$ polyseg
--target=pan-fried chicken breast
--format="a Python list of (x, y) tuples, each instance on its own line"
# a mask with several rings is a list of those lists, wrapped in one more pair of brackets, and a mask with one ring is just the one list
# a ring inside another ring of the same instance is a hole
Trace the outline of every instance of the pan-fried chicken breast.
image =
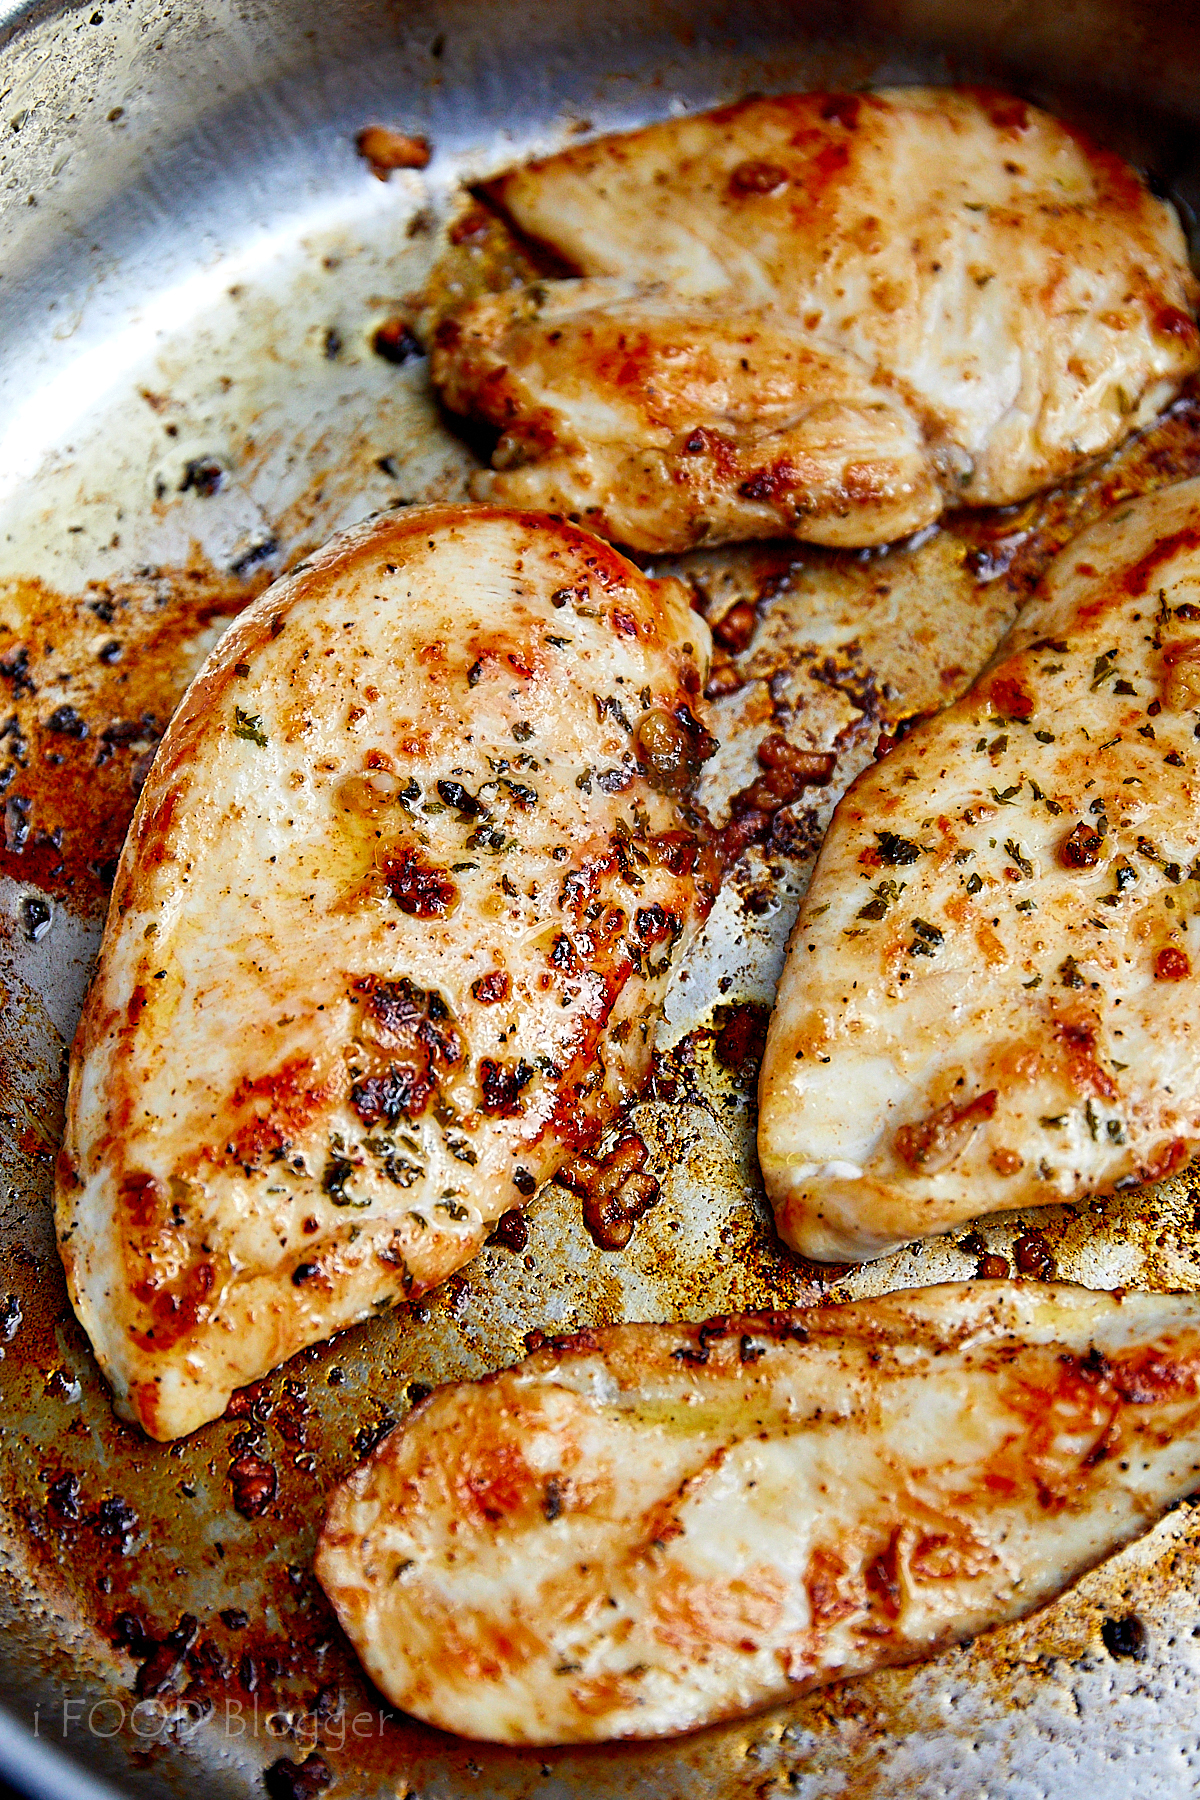
[(909, 88), (853, 95), (813, 94), (754, 99), (577, 147), (499, 178), (492, 190), (522, 232), (545, 243), (580, 276), (475, 301), (438, 326), (431, 368), (448, 406), (500, 430), (492, 469), (475, 478), (476, 497), (564, 509), (607, 536), (644, 551), (680, 551), (700, 543), (789, 534), (828, 545), (878, 545), (931, 523), (946, 505), (1005, 505), (1059, 479), (1151, 417), (1200, 358), (1193, 312), (1197, 295), (1177, 217), (1126, 164), (1038, 109), (995, 92)]
[(1121, 508), (1076, 538), (1057, 559), (996, 660), (960, 701), (923, 724), (854, 782), (836, 810), (792, 937), (761, 1070), (759, 1155), (781, 1235), (806, 1256), (830, 1260), (870, 1257), (964, 1219), (1167, 1175), (1200, 1145), (1200, 481), (1189, 481)]
[(712, 901), (708, 864), (685, 793), (711, 743), (691, 712), (707, 663), (708, 633), (679, 582), (648, 580), (604, 544), (559, 519), (449, 506), (388, 516), (341, 537), (240, 616), (197, 677), (161, 744), (124, 849), (97, 971), (74, 1046), (66, 1137), (57, 1180), (58, 1234), (73, 1302), (123, 1411), (159, 1439), (178, 1436), (222, 1412), (230, 1393), (305, 1345), (439, 1281), (478, 1251), (490, 1223), (530, 1195), (569, 1151), (591, 1140), (644, 1074), (669, 962)]
[(502, 1374), (437, 1391), (332, 1496), (315, 1568), (369, 1674), (392, 1703), (447, 1730), (506, 1743), (548, 1743), (674, 1734), (769, 1705), (833, 1680), (922, 1656), (1042, 1604), (1196, 1486), (1200, 1463), (1200, 1299), (1153, 1295), (1113, 1297), (1076, 1288), (985, 1282), (929, 1288), (847, 1306), (713, 1320), (705, 1325), (613, 1327), (556, 1343)]

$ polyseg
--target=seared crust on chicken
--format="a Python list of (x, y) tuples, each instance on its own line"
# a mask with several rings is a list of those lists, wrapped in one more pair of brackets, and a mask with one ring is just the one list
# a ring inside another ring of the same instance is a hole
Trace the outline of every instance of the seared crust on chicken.
[(920, 726), (854, 783), (836, 810), (792, 937), (760, 1078), (759, 1157), (781, 1235), (806, 1256), (829, 1260), (870, 1257), (964, 1219), (1165, 1176), (1200, 1145), (1200, 744), (1200, 481), (1191, 481), (1123, 507), (1076, 538), (1059, 556), (995, 661), (960, 701)]
[(606, 545), (559, 519), (446, 506), (407, 511), (348, 532), (243, 613), (201, 670), (161, 743), (122, 857), (98, 967), (73, 1050), (66, 1139), (57, 1176), (57, 1229), (72, 1299), (123, 1411), (159, 1439), (180, 1435), (222, 1412), (230, 1394), (305, 1345), (440, 1281), (476, 1253), (489, 1227), (599, 1131), (644, 1075), (669, 962), (712, 902), (710, 862), (684, 795), (711, 743), (691, 711), (707, 666), (708, 634), (680, 582), (648, 580)]
[(392, 1703), (447, 1730), (508, 1743), (547, 1743), (674, 1734), (776, 1703), (832, 1680), (919, 1657), (1042, 1604), (1195, 1487), (1200, 1466), (1200, 1299), (1101, 1295), (1070, 1287), (974, 1282), (926, 1289), (855, 1304), (674, 1326), (629, 1325), (581, 1334), (485, 1381), (443, 1388), (418, 1408), (332, 1496), (315, 1568), (369, 1674)]
[(1185, 242), (1175, 215), (1126, 164), (1046, 114), (1009, 96), (982, 91), (909, 88), (853, 95), (813, 94), (752, 100), (577, 147), (501, 177), (491, 189), (521, 230), (546, 244), (581, 276), (474, 301), (438, 327), (431, 370), (447, 404), (500, 430), (492, 469), (475, 478), (476, 497), (563, 509), (608, 537), (644, 551), (681, 551), (701, 543), (787, 534), (830, 545), (882, 544), (931, 523), (947, 504), (1005, 505), (1061, 478), (1153, 416), (1200, 358)]

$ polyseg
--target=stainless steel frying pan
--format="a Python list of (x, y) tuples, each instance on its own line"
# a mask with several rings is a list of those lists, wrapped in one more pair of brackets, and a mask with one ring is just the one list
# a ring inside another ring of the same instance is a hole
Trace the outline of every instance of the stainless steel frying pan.
[[(529, 1329), (713, 1311), (971, 1274), (976, 1252), (950, 1238), (864, 1271), (814, 1272), (778, 1249), (749, 1157), (751, 1083), (735, 1057), (710, 1056), (712, 1006), (767, 1000), (804, 867), (760, 862), (730, 891), (671, 1017), (687, 1051), (639, 1116), (665, 1196), (621, 1255), (596, 1250), (562, 1189), (536, 1201), (523, 1254), (495, 1245), (437, 1295), (296, 1359), (227, 1417), (178, 1446), (153, 1446), (116, 1421), (64, 1296), (48, 1209), (64, 1060), (97, 940), (104, 857), (89, 857), (87, 785), (63, 856), (6, 810), (0, 877), (0, 1771), (45, 1795), (258, 1793), (267, 1767), (277, 1792), (526, 1800), (857, 1795), (1186, 1795), (1200, 1780), (1200, 1516), (1186, 1506), (1049, 1610), (913, 1670), (894, 1671), (678, 1744), (526, 1754), (452, 1742), (390, 1712), (359, 1675), (308, 1573), (323, 1495), (426, 1384), (514, 1360)], [(989, 80), (1075, 114), (1189, 200), (1200, 128), (1200, 28), (1189, 0), (729, 0), (86, 0), (0, 6), (0, 622), (18, 602), (40, 645), (91, 606), (99, 641), (134, 584), (141, 616), (157, 608), (193, 662), (246, 591), (304, 547), (377, 507), (462, 493), (471, 458), (432, 407), (419, 358), (399, 369), (371, 353), (370, 330), (420, 289), (440, 246), (439, 225), (461, 183), (582, 132), (626, 126), (752, 91), (919, 80)], [(1182, 1181), (1143, 1197), (1040, 1218), (1059, 1273), (1097, 1285), (1198, 1286), (1197, 1195)], [(377, 183), (354, 153), (354, 133), (373, 120), (429, 136), (430, 168)], [(250, 1453), (277, 1471), (272, 1504), (240, 1511), (230, 1465)], [(985, 1244), (1006, 1253), (1023, 1227), (1017, 1219), (990, 1222)], [(0, 662), (0, 730), (13, 679)]]

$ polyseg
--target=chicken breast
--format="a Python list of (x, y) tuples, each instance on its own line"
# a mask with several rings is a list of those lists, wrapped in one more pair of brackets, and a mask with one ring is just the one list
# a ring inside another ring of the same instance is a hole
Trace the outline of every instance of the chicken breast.
[(124, 849), (96, 975), (75, 1043), (57, 1197), (59, 1239), (71, 1296), (123, 1412), (157, 1438), (177, 1437), (222, 1412), (231, 1392), (309, 1343), (438, 1282), (477, 1252), (489, 1226), (595, 1135), (643, 1077), (670, 961), (712, 902), (711, 870), (685, 793), (711, 743), (691, 712), (707, 664), (708, 632), (678, 581), (651, 582), (608, 547), (559, 519), (449, 506), (404, 511), (343, 535), (239, 617), (199, 674), (161, 743)]
[(1042, 1604), (1195, 1487), (1200, 1466), (1200, 1301), (1191, 1296), (1109, 1296), (1069, 1287), (977, 1282), (929, 1288), (850, 1305), (718, 1319), (702, 1325), (616, 1327), (553, 1343), (513, 1370), (436, 1392), (332, 1495), (315, 1569), (370, 1676), (393, 1704), (443, 1728), (492, 1741), (538, 1744), (674, 1734), (779, 1702), (830, 1681), (921, 1656)]
[(1149, 419), (1200, 360), (1195, 285), (1176, 215), (1120, 160), (1038, 109), (991, 91), (907, 88), (860, 94), (810, 94), (751, 100), (577, 147), (499, 178), (492, 191), (523, 233), (546, 244), (579, 275), (477, 300), (437, 326), (431, 370), (448, 406), (500, 431), (491, 469), (475, 478), (476, 497), (564, 509), (607, 536), (643, 551), (680, 551), (701, 543), (787, 534), (841, 547), (885, 543), (930, 524), (947, 505), (1006, 505), (1054, 482)]
[(921, 726), (857, 779), (837, 807), (792, 937), (761, 1073), (758, 1152), (782, 1236), (805, 1255), (828, 1260), (868, 1258), (968, 1217), (1131, 1185), (1170, 1173), (1200, 1144), (1200, 781), (1200, 481), (1189, 481), (1121, 508), (1076, 538), (1059, 556), (996, 661), (958, 702)]

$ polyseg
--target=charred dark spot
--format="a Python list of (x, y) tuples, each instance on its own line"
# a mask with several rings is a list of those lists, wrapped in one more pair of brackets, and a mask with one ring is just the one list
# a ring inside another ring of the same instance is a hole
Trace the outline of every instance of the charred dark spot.
[(627, 1132), (602, 1159), (580, 1154), (558, 1171), (555, 1180), (583, 1197), (583, 1223), (599, 1248), (610, 1251), (624, 1248), (631, 1238), (636, 1221), (658, 1201), (659, 1183), (643, 1172), (648, 1153), (641, 1137)]
[(73, 706), (61, 705), (46, 720), (46, 729), (53, 733), (81, 740), (89, 736), (89, 726)]
[(49, 930), (52, 922), (52, 912), (50, 904), (39, 896), (29, 895), (22, 898), (20, 909), (24, 935), (29, 942), (34, 943), (39, 942)]
[(1176, 338), (1182, 343), (1190, 346), (1195, 343), (1197, 335), (1197, 327), (1190, 315), (1181, 309), (1167, 305), (1158, 305), (1153, 317), (1153, 327), (1159, 335)]
[(329, 1786), (333, 1776), (328, 1764), (320, 1752), (312, 1751), (300, 1765), (283, 1757), (264, 1771), (263, 1783), (270, 1800), (309, 1800)]
[[(390, 1064), (383, 1074), (365, 1078), (351, 1087), (351, 1103), (364, 1125), (372, 1126), (382, 1121), (394, 1126), (402, 1117), (412, 1120), (423, 1112), (433, 1091), (434, 1083), (427, 1072), (404, 1065)], [(348, 1171), (354, 1165), (346, 1165)]]
[(856, 130), (862, 105), (861, 97), (853, 94), (827, 94), (822, 100), (820, 108), (820, 116), (823, 121), (839, 123), (848, 130)]
[(758, 746), (757, 757), (762, 773), (754, 782), (733, 796), (731, 810), (736, 820), (755, 813), (770, 816), (795, 800), (810, 785), (826, 785), (831, 778), (836, 764), (835, 753), (802, 750), (791, 744), (782, 734), (772, 733)]
[(1148, 1653), (1146, 1629), (1143, 1623), (1136, 1615), (1130, 1614), (1118, 1619), (1109, 1617), (1102, 1622), (1101, 1635), (1105, 1647), (1112, 1659), (1129, 1659), (1144, 1662)]
[(18, 646), (8, 651), (0, 660), (0, 675), (12, 683), (12, 697), (15, 701), (25, 694), (35, 694), (37, 689), (28, 671), (29, 652), (26, 646)]
[(59, 1476), (51, 1482), (48, 1488), (48, 1510), (54, 1522), (62, 1524), (77, 1524), (81, 1517), (79, 1476), (72, 1470)]
[(542, 1507), (543, 1515), (549, 1523), (559, 1518), (563, 1512), (563, 1486), (558, 1476), (551, 1476), (547, 1481), (543, 1496)]
[(679, 927), (675, 916), (655, 902), (651, 907), (638, 909), (635, 918), (635, 931), (640, 941), (645, 944), (656, 944), (678, 935)]
[(503, 1064), (491, 1058), (482, 1058), (479, 1065), (483, 1111), (495, 1116), (512, 1116), (520, 1110), (520, 1093), (533, 1077), (536, 1070), (522, 1058), (515, 1064)]
[(372, 337), (372, 346), (376, 354), (393, 365), (401, 366), (413, 359), (424, 355), (423, 348), (406, 320), (394, 315), (378, 326)]
[(1093, 867), (1099, 862), (1103, 848), (1103, 838), (1087, 821), (1080, 821), (1060, 843), (1058, 849), (1058, 858), (1062, 866), (1075, 869)]
[(868, 1564), (865, 1573), (866, 1587), (878, 1607), (888, 1619), (893, 1620), (899, 1616), (903, 1599), (899, 1567), (898, 1542), (900, 1533), (897, 1529), (885, 1550)]
[(260, 1380), (245, 1387), (235, 1390), (231, 1395), (223, 1417), (230, 1420), (253, 1419), (264, 1423), (270, 1416), (272, 1408), (271, 1400), (264, 1381)]
[[(354, 1445), (356, 1456), (361, 1460), (370, 1455), (377, 1447), (394, 1429), (397, 1421), (390, 1413), (386, 1412), (372, 1425), (361, 1427), (355, 1436)], [(408, 1391), (408, 1397), (413, 1405), (433, 1391), (419, 1383), (412, 1383)], [(413, 1389), (423, 1387), (424, 1391), (414, 1397)]]
[(185, 466), (183, 477), (179, 485), (179, 492), (193, 491), (201, 498), (213, 497), (221, 487), (225, 472), (221, 463), (216, 458), (204, 457), (190, 460)]
[[(229, 566), (230, 573), (240, 578), (245, 576), (258, 565), (274, 556), (280, 547), (275, 536), (269, 535), (258, 539), (232, 560)], [(277, 614), (271, 624), (271, 638), (279, 637), (283, 628), (283, 621)]]
[(406, 848), (384, 860), (383, 868), (385, 884), (400, 910), (410, 916), (426, 919), (445, 917), (458, 901), (458, 890), (448, 873), (432, 864), (418, 850)]
[(503, 970), (493, 970), (486, 975), (478, 978), (471, 984), (471, 993), (480, 1004), (491, 1005), (506, 1001), (511, 990), (510, 976)]
[(502, 1214), (488, 1238), (488, 1242), (505, 1248), (515, 1253), (525, 1250), (528, 1242), (528, 1226), (523, 1214), (518, 1208), (512, 1208)]
[(97, 1511), (96, 1524), (99, 1535), (117, 1545), (121, 1555), (127, 1555), (137, 1537), (139, 1530), (139, 1521), (137, 1513), (127, 1502), (118, 1497), (112, 1496), (102, 1501)]
[(756, 1066), (762, 1061), (770, 1009), (759, 1003), (747, 1002), (727, 1009), (720, 1009), (717, 1017), (725, 1016), (713, 1045), (716, 1059), (723, 1067), (737, 1071)]
[(135, 1659), (143, 1657), (154, 1647), (154, 1640), (149, 1630), (147, 1622), (141, 1614), (131, 1611), (123, 1611), (117, 1614), (113, 1622), (112, 1641), (116, 1648), (127, 1650)]

